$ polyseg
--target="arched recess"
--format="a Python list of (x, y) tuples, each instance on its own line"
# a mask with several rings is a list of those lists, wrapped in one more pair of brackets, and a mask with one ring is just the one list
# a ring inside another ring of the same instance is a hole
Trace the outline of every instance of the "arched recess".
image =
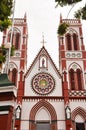
[(77, 78), (78, 90), (82, 90), (83, 89), (83, 85), (82, 78), (83, 80), (82, 76), (82, 72), (81, 69), (77, 69), (76, 71), (77, 75)]
[[(20, 47), (20, 37), (21, 33), (19, 29), (17, 28), (13, 28), (12, 40), (12, 45), (14, 45), (16, 50), (18, 50)], [(7, 42), (11, 42), (10, 39), (11, 41), (11, 35), (12, 31), (11, 29), (8, 33)]]
[[(83, 130), (86, 129), (86, 123), (85, 125), (86, 117), (86, 110), (80, 107), (77, 107), (77, 108), (73, 110), (71, 115), (72, 123), (73, 130), (77, 130), (76, 126), (77, 128), (77, 124), (80, 124), (84, 126), (85, 127), (81, 129)], [(78, 118), (80, 119), (77, 119)]]
[(18, 72), (18, 68), (16, 64), (14, 62), (10, 62), (9, 67), (8, 75), (11, 82), (12, 81), (16, 86), (17, 84)]
[(69, 71), (69, 77), (70, 81), (69, 79), (70, 83), (70, 86), (71, 90), (75, 90), (75, 86), (74, 75), (74, 70), (71, 68)]
[(39, 101), (36, 105), (34, 105), (30, 112), (29, 121), (30, 121), (29, 124), (29, 130), (36, 130), (36, 126), (35, 119), (36, 114), (39, 110), (42, 106), (43, 107), (46, 108), (49, 113), (51, 117), (51, 119), (50, 123), (51, 121), (50, 128), (51, 126), (50, 130), (57, 130), (57, 117), (56, 112), (53, 106), (48, 102), (44, 100)]
[(47, 68), (48, 66), (48, 62), (47, 64), (48, 61), (47, 56), (43, 54), (40, 56), (39, 63), (39, 67), (42, 68)]
[(66, 36), (65, 34), (66, 38), (66, 46), (67, 50), (71, 51), (72, 50), (77, 50), (75, 51), (80, 50), (79, 44), (79, 40), (77, 31), (72, 28), (69, 28), (67, 31)]
[(79, 49), (78, 46), (78, 35), (75, 33), (73, 33), (73, 46), (74, 50), (78, 50)]
[(83, 77), (83, 73), (82, 69), (80, 65), (74, 62), (75, 63), (73, 63), (70, 65), (68, 70), (69, 74), (69, 81), (70, 89), (73, 90), (83, 90), (84, 88), (83, 89), (84, 84), (83, 86), (84, 82)]
[(12, 71), (12, 81), (16, 86), (17, 81), (16, 83), (17, 79), (17, 69), (15, 67)]
[(71, 36), (68, 32), (66, 35), (66, 42), (67, 42), (66, 46), (67, 50), (72, 50), (72, 45), (71, 40)]

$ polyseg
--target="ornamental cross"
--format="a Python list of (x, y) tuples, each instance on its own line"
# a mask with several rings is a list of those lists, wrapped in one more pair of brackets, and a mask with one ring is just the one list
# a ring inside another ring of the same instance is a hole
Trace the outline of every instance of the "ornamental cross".
[(41, 43), (42, 43), (43, 47), (46, 42), (44, 39), (44, 33), (42, 33), (42, 39), (43, 39)]

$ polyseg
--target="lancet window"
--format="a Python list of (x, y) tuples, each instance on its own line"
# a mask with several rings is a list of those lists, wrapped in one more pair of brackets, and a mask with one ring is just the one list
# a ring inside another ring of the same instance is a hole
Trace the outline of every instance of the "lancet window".
[[(13, 33), (10, 31), (8, 34), (7, 42), (11, 42), (12, 45), (14, 45), (16, 50), (20, 49), (19, 48), (20, 36), (20, 32), (19, 31), (14, 29)], [(12, 41), (11, 38), (11, 34), (12, 36)]]
[(69, 82), (71, 90), (82, 90), (83, 88), (83, 77), (82, 72), (80, 68), (76, 68), (76, 69), (71, 68), (69, 71), (69, 80), (70, 84)]
[(71, 33), (67, 33), (66, 36), (66, 46), (67, 50), (78, 50), (79, 48), (79, 46), (78, 43), (79, 45), (78, 40), (78, 35), (75, 33), (69, 34)]

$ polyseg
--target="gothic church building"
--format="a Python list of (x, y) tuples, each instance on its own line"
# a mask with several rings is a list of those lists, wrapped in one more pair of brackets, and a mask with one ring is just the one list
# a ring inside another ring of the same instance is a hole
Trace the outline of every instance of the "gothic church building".
[[(0, 81), (0, 130), (86, 130), (86, 52), (83, 40), (82, 25), (80, 20), (76, 19), (64, 19), (60, 16), (60, 23), (65, 22), (69, 24), (66, 34), (62, 35), (63, 36), (58, 36), (59, 50), (59, 56), (57, 56), (57, 60), (59, 57), (59, 67), (58, 69), (50, 55), (44, 46), (41, 48), (29, 68), (27, 68), (27, 52), (29, 49), (29, 47), (27, 51), (28, 39), (27, 18), (25, 14), (23, 18), (15, 18), (14, 21), (13, 34), (11, 27), (3, 32), (3, 39), (2, 44), (6, 50), (6, 60), (3, 67), (1, 68)], [(15, 48), (14, 53), (15, 54), (9, 55), (9, 49), (10, 51), (12, 46), (16, 47)], [(12, 43), (11, 47), (9, 43), (12, 37)], [(29, 55), (28, 60), (29, 62)]]

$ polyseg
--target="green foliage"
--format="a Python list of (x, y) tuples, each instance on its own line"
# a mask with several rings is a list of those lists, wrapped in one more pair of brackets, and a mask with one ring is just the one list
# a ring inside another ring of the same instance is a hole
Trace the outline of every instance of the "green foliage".
[(57, 33), (60, 35), (64, 35), (66, 33), (67, 29), (69, 26), (69, 24), (68, 24), (64, 22), (65, 23), (62, 23), (59, 25)]
[(11, 51), (10, 55), (13, 56), (14, 55), (15, 47), (16, 46), (12, 45), (11, 50)]
[[(77, 3), (83, 1), (81, 0), (55, 0), (56, 4), (57, 2), (56, 8), (59, 4), (61, 7), (68, 5), (76, 4)], [(75, 18), (79, 18), (80, 20), (80, 18), (84, 20), (86, 20), (86, 5), (83, 7), (82, 7), (75, 12), (75, 15), (74, 13)]]
[(6, 56), (2, 55), (0, 55), (0, 63), (4, 63), (6, 60)]
[(12, 12), (13, 4), (13, 0), (0, 0), (0, 31), (2, 31), (7, 28), (8, 28), (9, 25), (11, 25), (11, 21), (9, 20), (9, 16), (11, 16)]
[(1, 47), (0, 50), (0, 63), (4, 63), (6, 60), (6, 49)]
[(11, 25), (11, 21), (9, 18), (7, 19), (2, 20), (4, 21), (0, 20), (0, 30), (2, 31), (9, 27)]
[(12, 13), (13, 1), (14, 0), (1, 0), (0, 3), (0, 20), (4, 20), (4, 19), (8, 18), (8, 15), (9, 17)]
[(81, 1), (83, 0), (55, 0), (56, 3), (57, 1), (57, 5), (60, 5), (62, 7), (68, 5), (70, 5)]
[(86, 3), (84, 7), (79, 9), (79, 10), (76, 11), (74, 16), (76, 17), (74, 18), (79, 18), (80, 20), (80, 18), (84, 20), (86, 20)]
[(0, 54), (4, 55), (5, 57), (6, 53), (6, 49), (3, 43), (0, 48)]

